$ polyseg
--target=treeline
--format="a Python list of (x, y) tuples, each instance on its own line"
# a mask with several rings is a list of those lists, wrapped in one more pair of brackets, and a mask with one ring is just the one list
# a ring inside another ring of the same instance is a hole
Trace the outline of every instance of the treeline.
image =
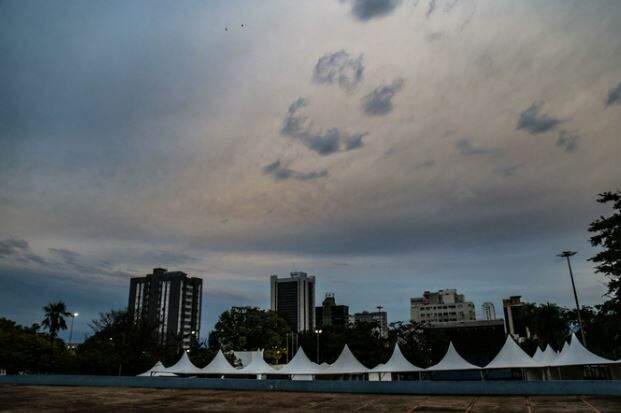
[[(224, 351), (265, 349), (265, 358), (271, 363), (285, 363), (300, 345), (312, 360), (331, 363), (337, 358), (344, 345), (348, 344), (356, 356), (369, 368), (387, 360), (395, 343), (399, 343), (405, 356), (419, 366), (427, 366), (439, 360), (446, 350), (449, 340), (453, 341), (457, 350), (469, 361), (481, 365), (489, 361), (501, 347), (505, 337), (496, 335), (486, 339), (477, 332), (461, 331), (457, 334), (431, 329), (426, 325), (400, 322), (391, 324), (387, 336), (381, 336), (376, 325), (364, 323), (346, 327), (326, 327), (318, 337), (314, 332), (293, 333), (285, 321), (276, 313), (255, 308), (234, 307), (221, 315), (214, 329), (204, 342), (192, 341), (189, 355), (193, 363), (201, 367), (207, 364), (220, 348)], [(0, 368), (9, 374), (28, 373), (70, 373), (79, 374), (134, 375), (149, 369), (157, 360), (169, 365), (177, 361), (183, 350), (180, 337), (167, 337), (165, 345), (158, 339), (155, 326), (133, 321), (125, 311), (109, 311), (90, 323), (92, 334), (76, 348), (68, 349), (57, 336), (59, 331), (67, 328), (65, 318), (71, 315), (60, 301), (44, 307), (44, 318), (41, 324), (25, 328), (6, 318), (0, 318)], [(582, 308), (581, 315), (588, 349), (610, 359), (621, 359), (621, 191), (602, 193), (597, 201), (604, 204), (612, 203), (614, 214), (596, 220), (589, 226), (591, 244), (599, 250), (591, 260), (595, 265), (595, 271), (607, 277), (609, 290), (604, 303), (599, 306)], [(570, 332), (579, 330), (577, 311), (549, 304), (526, 304), (523, 320), (531, 336), (520, 344), (531, 356), (537, 347), (549, 344), (559, 351)]]

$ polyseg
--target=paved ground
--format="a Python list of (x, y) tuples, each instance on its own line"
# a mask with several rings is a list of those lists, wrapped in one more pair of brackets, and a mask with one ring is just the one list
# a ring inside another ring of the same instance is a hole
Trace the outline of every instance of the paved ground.
[(621, 412), (621, 398), (585, 397), (495, 397), (441, 396), (360, 395), (346, 394), (232, 391), (116, 388), (96, 387), (58, 387), (1, 385), (0, 390), (0, 412), (74, 412), (87, 411), (91, 413), (113, 411), (117, 413), (127, 411), (205, 411), (238, 412), (270, 411), (283, 412), (306, 411), (347, 412), (351, 411), (372, 412), (534, 412)]

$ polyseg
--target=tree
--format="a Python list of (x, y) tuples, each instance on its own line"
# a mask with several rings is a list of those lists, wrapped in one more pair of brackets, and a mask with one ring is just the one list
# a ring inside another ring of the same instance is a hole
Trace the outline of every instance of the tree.
[(55, 302), (51, 302), (44, 307), (43, 308), (45, 316), (40, 325), (48, 330), (50, 337), (50, 351), (54, 350), (53, 349), (54, 340), (60, 330), (66, 330), (67, 326), (64, 317), (71, 316), (71, 313), (67, 311), (66, 304), (62, 301)]
[(209, 347), (215, 350), (220, 349), (226, 352), (233, 350), (252, 351), (264, 348), (266, 359), (274, 361), (276, 352), (286, 351), (286, 336), (291, 330), (285, 319), (276, 312), (263, 310), (253, 307), (232, 307), (231, 310), (226, 311), (220, 315), (219, 319), (209, 337)]
[(602, 216), (591, 223), (588, 229), (589, 232), (596, 233), (590, 238), (591, 246), (604, 248), (593, 257), (589, 259), (596, 264), (595, 268), (597, 272), (605, 275), (608, 279), (608, 293), (617, 303), (621, 301), (621, 191), (607, 192), (600, 194), (596, 202), (604, 204), (612, 203), (613, 209), (617, 211), (608, 217)]

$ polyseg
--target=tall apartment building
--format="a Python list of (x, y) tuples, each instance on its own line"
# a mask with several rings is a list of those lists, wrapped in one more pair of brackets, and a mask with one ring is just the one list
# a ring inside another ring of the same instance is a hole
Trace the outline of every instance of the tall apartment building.
[(494, 304), (490, 302), (486, 302), (482, 304), (482, 307), (484, 320), (496, 320), (496, 313)]
[(128, 311), (134, 320), (142, 319), (157, 327), (157, 336), (160, 344), (164, 344), (173, 338), (181, 340), (183, 349), (189, 348), (192, 337), (199, 339), (202, 298), (202, 278), (190, 277), (185, 273), (179, 271), (170, 272), (162, 268), (155, 268), (152, 273), (142, 277), (134, 277), (130, 279), (130, 285)]
[(425, 322), (435, 323), (440, 322), (458, 321), (475, 320), (475, 307), (473, 303), (464, 299), (464, 295), (460, 294), (454, 289), (446, 289), (435, 292), (424, 291), (423, 297), (415, 297), (410, 299), (411, 309), (411, 320), (418, 323)]
[(315, 325), (314, 311), (315, 309), (315, 277), (303, 272), (292, 272), (289, 277), (280, 278), (276, 275), (270, 276), (271, 290), (271, 310), (276, 311), (283, 316), (293, 330), (299, 332), (314, 329)]
[(326, 293), (326, 295), (321, 306), (316, 307), (315, 312), (316, 327), (321, 328), (331, 326), (346, 328), (349, 320), (349, 307), (345, 305), (337, 305), (333, 293)]
[(505, 318), (505, 325), (507, 333), (512, 335), (515, 339), (525, 338), (530, 336), (530, 332), (526, 322), (526, 317), (524, 304), (521, 300), (521, 296), (512, 296), (507, 299), (503, 299), (503, 310)]
[(364, 322), (377, 324), (379, 333), (383, 337), (388, 337), (388, 330), (387, 311), (378, 311), (372, 312), (362, 311), (364, 312), (354, 314), (354, 322), (359, 323)]

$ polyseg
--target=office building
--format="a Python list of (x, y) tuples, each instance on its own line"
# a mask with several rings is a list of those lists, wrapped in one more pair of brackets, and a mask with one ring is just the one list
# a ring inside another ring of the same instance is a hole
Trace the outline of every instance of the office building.
[(315, 276), (309, 276), (303, 272), (292, 272), (289, 277), (280, 278), (275, 275), (270, 276), (271, 288), (271, 310), (276, 311), (283, 316), (293, 330), (299, 332), (314, 329), (315, 325), (314, 313), (315, 307)]
[(354, 314), (354, 322), (359, 323), (363, 322), (376, 324), (378, 331), (382, 337), (387, 337), (388, 333), (387, 311), (378, 311), (372, 312), (362, 311), (364, 312)]
[(425, 291), (422, 297), (415, 297), (410, 299), (411, 309), (411, 321), (419, 323), (459, 321), (475, 320), (475, 307), (473, 303), (464, 299), (464, 295), (460, 294), (454, 289), (446, 289), (433, 292)]
[(517, 339), (530, 337), (530, 331), (527, 325), (525, 304), (521, 300), (521, 296), (512, 296), (507, 299), (503, 299), (503, 309), (505, 321), (506, 332)]
[(142, 277), (134, 277), (130, 279), (128, 310), (133, 319), (146, 321), (156, 327), (157, 337), (160, 344), (165, 344), (171, 340), (181, 340), (183, 349), (189, 348), (192, 337), (199, 339), (201, 316), (202, 294), (202, 278), (190, 277), (185, 273), (178, 271), (170, 272), (162, 268), (155, 268), (152, 273)]
[(496, 320), (496, 313), (494, 304), (490, 302), (486, 302), (482, 304), (482, 308), (484, 320)]
[(327, 293), (321, 306), (316, 307), (315, 312), (316, 327), (319, 328), (327, 327), (331, 326), (343, 328), (347, 327), (349, 319), (349, 307), (345, 305), (337, 305), (335, 301), (334, 293)]

